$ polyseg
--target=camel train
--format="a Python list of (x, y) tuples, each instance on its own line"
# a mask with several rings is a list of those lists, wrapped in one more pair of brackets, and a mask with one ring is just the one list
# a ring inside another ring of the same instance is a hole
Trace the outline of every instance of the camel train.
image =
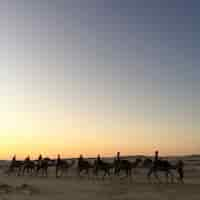
[(9, 166), (7, 173), (8, 175), (15, 174), (18, 176), (30, 175), (39, 176), (43, 176), (48, 177), (48, 170), (51, 166), (55, 168), (55, 175), (57, 179), (67, 173), (70, 168), (74, 167), (76, 170), (79, 177), (82, 177), (83, 174), (87, 175), (89, 179), (91, 174), (98, 179), (100, 173), (103, 180), (107, 176), (111, 178), (113, 175), (118, 177), (122, 174), (125, 174), (124, 178), (132, 178), (133, 173), (136, 173), (136, 168), (145, 168), (148, 170), (147, 177), (150, 182), (153, 174), (158, 182), (162, 182), (161, 181), (158, 175), (158, 172), (163, 172), (165, 175), (167, 183), (170, 175), (171, 183), (175, 182), (174, 181), (174, 175), (173, 171), (175, 171), (178, 176), (177, 180), (182, 183), (184, 178), (184, 163), (180, 160), (175, 164), (170, 163), (168, 160), (164, 160), (160, 159), (158, 155), (158, 151), (156, 150), (154, 160), (148, 158), (143, 160), (140, 158), (136, 158), (134, 162), (125, 159), (121, 159), (119, 151), (112, 162), (104, 162), (101, 158), (99, 154), (93, 163), (86, 159), (82, 155), (77, 159), (71, 159), (71, 161), (61, 159), (60, 155), (58, 155), (56, 160), (53, 160), (47, 157), (43, 158), (41, 154), (37, 160), (31, 160), (29, 156), (23, 161), (16, 160), (16, 156), (14, 156)]

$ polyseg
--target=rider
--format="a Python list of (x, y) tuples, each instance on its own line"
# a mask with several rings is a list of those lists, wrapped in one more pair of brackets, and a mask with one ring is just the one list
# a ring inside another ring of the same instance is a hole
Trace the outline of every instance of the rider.
[(42, 155), (40, 154), (38, 158), (38, 161), (41, 161), (42, 159)]
[(13, 162), (17, 161), (16, 160), (16, 155), (14, 155), (12, 159)]
[(155, 151), (154, 162), (154, 167), (156, 167), (159, 160), (159, 151), (157, 150)]
[(38, 164), (41, 165), (42, 159), (42, 155), (40, 154), (38, 158)]
[(30, 156), (28, 155), (25, 159), (26, 162), (29, 162), (30, 160)]
[(82, 153), (78, 159), (78, 163), (80, 166), (80, 162), (81, 164), (83, 160), (83, 156)]
[(119, 164), (120, 160), (120, 152), (117, 152), (116, 160)]
[(57, 164), (58, 166), (61, 162), (61, 157), (59, 153), (57, 156)]
[(96, 162), (97, 160), (97, 164), (101, 164), (102, 162), (100, 155), (101, 154), (98, 154), (97, 158)]
[(155, 151), (154, 163), (155, 161), (156, 163), (159, 159), (159, 151)]

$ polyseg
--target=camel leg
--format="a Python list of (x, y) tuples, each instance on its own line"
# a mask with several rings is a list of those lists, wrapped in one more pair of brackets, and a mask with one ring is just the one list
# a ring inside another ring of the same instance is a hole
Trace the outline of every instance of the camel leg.
[(102, 175), (102, 180), (104, 180), (107, 173), (105, 169), (103, 176)]
[(30, 167), (27, 167), (27, 172), (28, 176), (30, 171), (29, 168)]
[(133, 176), (133, 172), (131, 168), (130, 171), (130, 176), (132, 182)]
[(81, 174), (79, 173), (81, 173), (81, 169), (79, 167), (77, 170), (77, 174), (79, 178), (81, 178)]
[(148, 181), (151, 182), (151, 176), (153, 172), (153, 168), (150, 168), (150, 169), (147, 175)]
[(110, 178), (111, 181), (112, 179), (111, 173), (109, 168), (108, 173), (108, 175)]
[(35, 176), (38, 176), (39, 170), (40, 170), (38, 165), (35, 172)]
[(19, 166), (17, 176), (20, 176), (21, 174), (22, 168), (20, 167)]
[(58, 178), (59, 167), (57, 165), (56, 168), (56, 178)]
[(65, 168), (64, 171), (65, 176), (68, 176), (68, 168)]
[(65, 173), (65, 169), (61, 167), (60, 170), (60, 177), (62, 177)]
[(159, 183), (161, 183), (161, 181), (157, 173), (157, 170), (154, 170), (153, 173), (154, 173), (154, 177), (158, 180)]
[(87, 168), (86, 173), (88, 177), (88, 181), (90, 178), (89, 169), (88, 170)]
[(174, 175), (169, 169), (168, 173), (170, 174), (171, 179), (171, 183), (174, 183)]
[(169, 171), (166, 171), (165, 174), (166, 179), (166, 183), (168, 183), (169, 173)]
[(117, 167), (115, 167), (114, 174), (118, 176), (119, 176), (120, 172), (120, 169)]
[(22, 171), (22, 176), (24, 176), (26, 168), (24, 167)]
[(44, 170), (45, 172), (46, 177), (48, 177), (48, 168), (47, 168)]
[(98, 168), (95, 168), (94, 170), (94, 174), (96, 177), (97, 179), (98, 177), (98, 170), (99, 172)]
[(178, 170), (178, 174), (179, 174), (178, 180), (180, 183), (184, 183), (184, 179), (183, 181), (184, 177), (184, 172), (181, 168), (181, 170)]
[(129, 176), (129, 169), (126, 169), (126, 178), (130, 177)]

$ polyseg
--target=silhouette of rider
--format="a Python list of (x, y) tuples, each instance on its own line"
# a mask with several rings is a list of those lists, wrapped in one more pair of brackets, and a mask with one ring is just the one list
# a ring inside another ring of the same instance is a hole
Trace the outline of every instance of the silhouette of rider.
[(78, 163), (79, 165), (83, 162), (83, 158), (82, 154), (81, 154), (78, 159)]
[(38, 164), (41, 165), (42, 161), (42, 155), (40, 154), (38, 158)]
[(154, 163), (155, 162), (159, 161), (158, 160), (159, 155), (159, 151), (155, 151)]
[(120, 160), (120, 152), (117, 152), (116, 162), (117, 161), (119, 164)]
[(154, 162), (154, 167), (156, 167), (158, 163), (159, 159), (159, 151), (155, 151)]
[(38, 161), (41, 161), (42, 159), (42, 155), (40, 154), (38, 158)]
[(25, 158), (25, 162), (29, 162), (30, 160), (30, 156), (28, 156)]
[(97, 164), (102, 164), (102, 161), (100, 155), (98, 153), (97, 160)]
[(61, 159), (60, 154), (58, 154), (57, 159), (57, 164), (58, 166), (61, 162)]
[(14, 155), (12, 159), (13, 162), (17, 161), (16, 160), (16, 155)]

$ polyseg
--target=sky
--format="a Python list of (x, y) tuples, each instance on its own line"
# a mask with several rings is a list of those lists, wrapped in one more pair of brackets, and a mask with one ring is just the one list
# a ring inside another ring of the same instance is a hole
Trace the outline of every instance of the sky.
[(34, 157), (40, 153), (50, 156), (55, 156), (59, 153), (64, 157), (72, 157), (77, 156), (81, 153), (86, 156), (95, 156), (99, 153), (105, 156), (113, 156), (119, 150), (122, 155), (145, 154), (151, 154), (159, 148), (161, 155), (190, 154), (198, 154), (200, 150), (200, 78), (200, 59), (199, 55), (200, 45), (200, 28), (199, 24), (200, 16), (199, 12), (200, 2), (196, 0), (187, 1), (183, 0), (164, 1), (156, 0), (149, 1), (141, 0), (130, 0), (122, 1), (116, 0), (86, 1), (78, 0), (74, 1), (70, 0), (32, 0), (28, 1), (20, 0), (18, 1), (1, 1), (0, 12), (0, 153), (1, 160), (9, 158), (15, 153), (19, 159), (29, 154)]

